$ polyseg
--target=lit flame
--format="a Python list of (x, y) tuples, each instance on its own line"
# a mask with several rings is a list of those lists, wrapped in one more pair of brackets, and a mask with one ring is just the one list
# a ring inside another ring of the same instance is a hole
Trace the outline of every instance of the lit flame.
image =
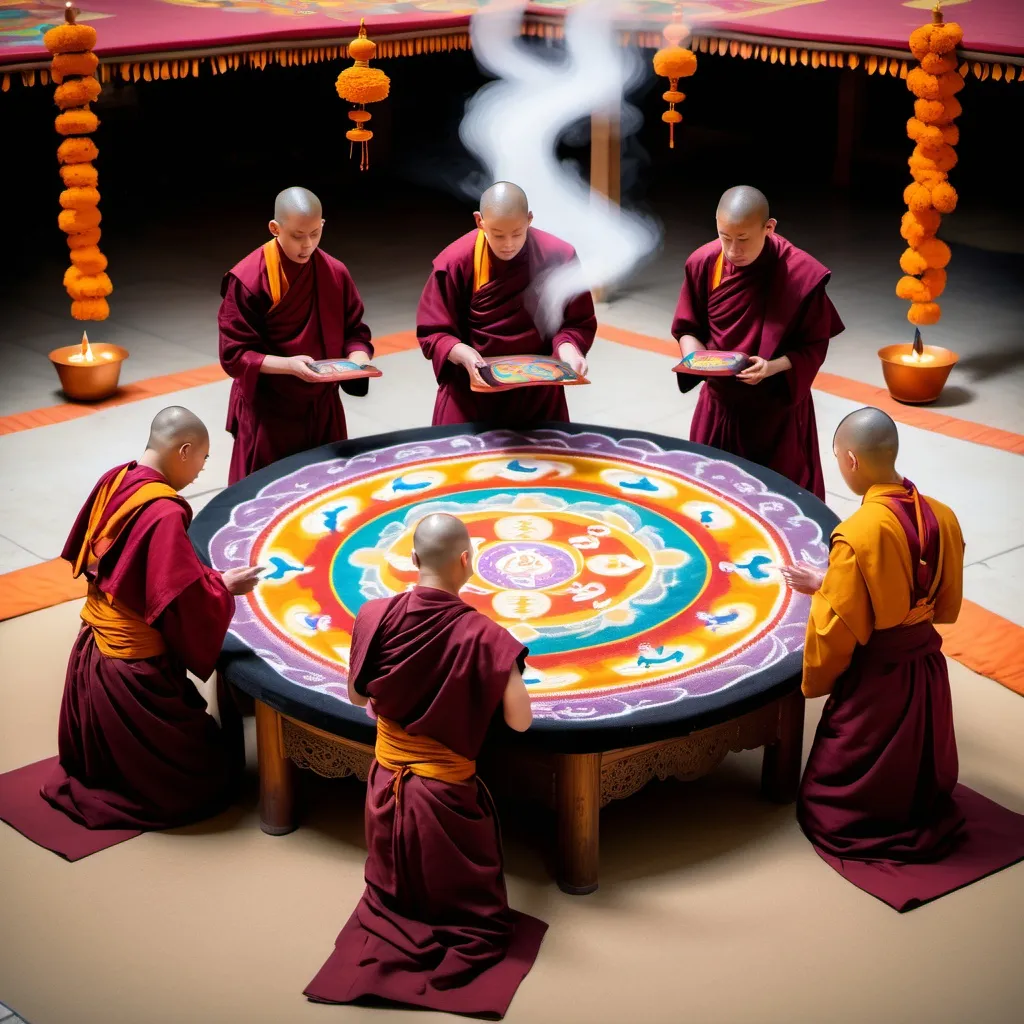
[(69, 362), (91, 362), (95, 361), (95, 357), (88, 340), (87, 333), (83, 331), (80, 351), (69, 357)]

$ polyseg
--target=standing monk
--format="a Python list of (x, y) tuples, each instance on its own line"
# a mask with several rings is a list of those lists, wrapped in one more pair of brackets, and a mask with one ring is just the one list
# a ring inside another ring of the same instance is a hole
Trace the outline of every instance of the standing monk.
[(939, 502), (922, 494), (894, 468), (899, 443), (895, 423), (881, 411), (867, 407), (849, 415), (839, 425), (832, 448), (849, 489), (864, 497), (861, 507), (834, 530), (827, 572), (800, 565), (782, 570), (792, 588), (813, 595), (804, 653), (803, 692), (808, 698), (828, 695), (801, 785), (797, 810), (801, 826), (821, 857), (853, 883), (902, 912), (968, 884), (1024, 858), (1024, 819), (957, 783), (958, 761), (947, 667), (934, 623), (954, 623), (961, 607), (964, 544), (955, 514)]
[[(765, 195), (750, 186), (738, 186), (723, 193), (716, 214), (718, 239), (701, 247), (688, 258), (672, 329), (684, 357), (694, 351), (711, 350), (745, 353), (751, 361), (738, 376), (709, 378), (701, 391), (691, 424), (689, 440), (721, 449), (777, 471), (823, 500), (825, 496), (811, 386), (827, 352), (829, 340), (845, 328), (825, 290), (831, 273), (823, 265), (776, 233)], [(700, 378), (678, 374), (680, 391), (689, 391)]]
[[(222, 302), (218, 318), (221, 366), (233, 379), (226, 428), (235, 438), (228, 479), (230, 485), (281, 458), (348, 437), (337, 382), (327, 382), (307, 365), (322, 358), (345, 358), (362, 365), (373, 356), (369, 328), (363, 323), (364, 305), (345, 265), (318, 248), (324, 223), (320, 200), (305, 188), (292, 187), (276, 197), (274, 217), (269, 226), (273, 239), (244, 258), (223, 278)], [(366, 395), (366, 378), (341, 384), (347, 394)]]
[(432, 423), (438, 425), (478, 422), (501, 427), (526, 427), (541, 421), (569, 421), (563, 386), (536, 386), (491, 394), (471, 391), (471, 382), (483, 386), (477, 369), (487, 357), (527, 354), (554, 355), (581, 375), (587, 374), (586, 356), (594, 341), (597, 323), (591, 293), (578, 294), (567, 304), (561, 325), (551, 338), (543, 337), (534, 322), (539, 299), (533, 284), (545, 273), (577, 259), (572, 246), (531, 226), (533, 218), (525, 192), (514, 184), (499, 181), (484, 192), (475, 219), (477, 228), (455, 241), (437, 256), (417, 309), (417, 335), (425, 357), (431, 359), (438, 385)]
[(196, 479), (208, 457), (209, 439), (205, 425), (188, 410), (172, 406), (156, 414), (143, 457), (105, 473), (81, 510), (61, 555), (88, 581), (88, 595), (81, 616), (83, 624), (69, 659), (58, 729), (59, 756), (42, 785), (41, 797), (68, 817), (55, 823), (52, 810), (41, 800), (24, 808), (28, 817), (17, 820), (5, 814), (4, 786), (0, 785), (0, 814), (31, 838), (73, 860), (110, 843), (85, 830), (114, 829), (156, 829), (179, 825), (218, 812), (229, 798), (241, 761), (240, 735), (226, 736), (207, 712), (205, 702), (185, 672), (205, 679), (212, 673), (234, 611), (234, 596), (252, 591), (261, 567), (230, 569), (222, 575), (201, 565), (186, 531), (193, 513), (178, 492)]
[(366, 809), (366, 891), (337, 940), (333, 954), (305, 992), (312, 1000), (337, 1003), (377, 1000), (467, 1015), (500, 1018), (535, 959), (547, 925), (508, 908), (497, 822), (490, 794), (476, 776), (475, 762), (494, 714), (500, 709), (507, 725), (524, 732), (531, 722), (530, 700), (521, 674), (527, 650), (504, 629), (463, 602), (457, 595), (472, 574), (472, 545), (466, 528), (456, 517), (433, 513), (415, 527), (413, 559), (419, 570), (419, 586), (394, 598), (369, 601), (359, 611), (353, 632), (348, 680), (350, 701), (362, 707), (369, 701), (378, 720), (375, 758), (369, 773)]

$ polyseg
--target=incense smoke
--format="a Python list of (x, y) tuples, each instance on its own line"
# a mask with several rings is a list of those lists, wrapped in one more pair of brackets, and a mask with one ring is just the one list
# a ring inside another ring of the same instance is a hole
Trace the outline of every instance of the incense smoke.
[[(562, 238), (575, 246), (580, 264), (558, 268), (536, 283), (538, 292), (537, 327), (549, 338), (560, 324), (566, 303), (576, 294), (617, 283), (657, 247), (661, 232), (652, 221), (623, 210), (592, 191), (573, 165), (559, 162), (556, 156), (559, 139), (573, 124), (599, 110), (619, 110), (628, 89), (639, 82), (643, 71), (637, 54), (619, 45), (613, 23), (614, 0), (588, 0), (572, 8), (565, 19), (565, 58), (557, 63), (527, 48), (519, 37), (525, 3), (515, 1), (492, 5), (472, 18), (472, 47), (480, 65), (500, 79), (481, 88), (469, 102), (459, 131), (464, 145), (482, 162), (491, 181), (508, 180), (525, 189), (538, 227)], [(622, 133), (634, 130), (642, 119), (630, 107), (622, 116)]]

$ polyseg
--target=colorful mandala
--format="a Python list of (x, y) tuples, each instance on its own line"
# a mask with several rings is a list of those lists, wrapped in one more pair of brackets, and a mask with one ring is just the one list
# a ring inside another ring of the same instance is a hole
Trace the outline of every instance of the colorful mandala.
[(467, 522), (474, 547), (474, 575), (462, 594), (467, 602), (499, 622), (531, 648), (526, 676), (537, 717), (564, 721), (612, 718), (724, 689), (781, 661), (802, 646), (809, 602), (784, 586), (775, 566), (796, 558), (824, 565), (828, 552), (819, 527), (792, 501), (730, 462), (687, 451), (665, 450), (649, 441), (547, 430), (522, 435), (499, 432), (434, 439), (305, 466), (265, 486), (256, 497), (238, 504), (210, 542), (210, 557), (216, 568), (261, 563), (270, 567), (254, 594), (239, 604), (231, 632), (288, 680), (342, 700), (355, 613), (365, 601), (402, 592), (415, 584), (411, 533), (420, 518), (433, 511), (453, 512)]

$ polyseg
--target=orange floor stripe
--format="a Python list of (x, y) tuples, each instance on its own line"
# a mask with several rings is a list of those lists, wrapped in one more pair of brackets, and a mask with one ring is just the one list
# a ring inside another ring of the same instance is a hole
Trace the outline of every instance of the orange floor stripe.
[[(194, 369), (160, 376), (124, 385), (110, 398), (96, 403), (76, 403), (68, 401), (58, 405), (0, 417), (0, 435), (8, 434), (76, 419), (110, 408), (226, 379), (226, 375), (218, 363)], [(384, 336), (374, 341), (377, 355), (386, 355), (415, 348), (418, 342), (414, 331), (406, 331)]]
[(970, 601), (964, 600), (958, 620), (955, 624), (937, 627), (943, 638), (943, 652), (977, 673), (997, 681), (1024, 697), (1024, 628)]
[(84, 578), (72, 579), (70, 563), (58, 558), (22, 569), (0, 575), (0, 621), (37, 611), (68, 601), (86, 597), (86, 582)]
[[(1024, 435), (961, 419), (922, 407), (904, 405), (893, 400), (885, 389), (826, 372), (819, 372), (814, 383), (814, 389), (845, 399), (880, 408), (898, 422), (962, 440), (1018, 454), (1024, 454)], [(678, 344), (601, 323), (597, 331), (601, 338), (634, 348), (678, 357)]]

